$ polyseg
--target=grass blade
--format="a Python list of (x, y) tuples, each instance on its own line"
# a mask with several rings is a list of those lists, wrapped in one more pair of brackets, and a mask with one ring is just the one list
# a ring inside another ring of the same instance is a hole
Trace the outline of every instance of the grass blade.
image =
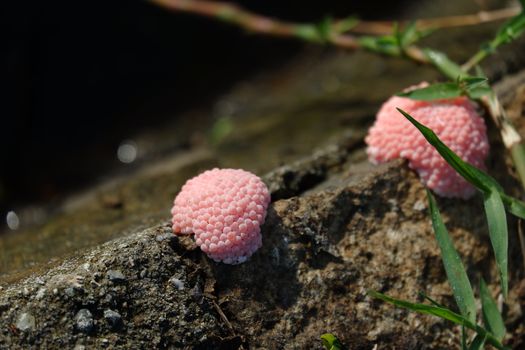
[(467, 346), (467, 337), (466, 330), (464, 326), (462, 326), (461, 337), (461, 349), (464, 350), (469, 350)]
[(460, 315), (448, 309), (431, 305), (413, 303), (394, 298), (375, 291), (369, 291), (368, 293), (371, 297), (379, 299), (399, 307), (424, 314), (433, 315), (452, 322), (456, 324), (461, 325), (474, 331), (486, 339), (486, 343), (491, 345), (500, 350), (509, 350), (509, 348), (502, 345), (500, 341), (495, 338), (492, 334), (482, 327), (472, 322)]
[(482, 312), (484, 323), (487, 329), (500, 341), (502, 340), (506, 332), (506, 331), (503, 319), (498, 309), (495, 301), (492, 297), (483, 278), (480, 278), (480, 295), (482, 307)]
[(436, 316), (447, 320), (452, 322), (456, 324), (463, 325), (468, 328), (473, 329), (475, 328), (474, 324), (465, 318), (461, 315), (454, 312), (448, 309), (436, 306), (417, 303), (413, 303), (393, 298), (381, 293), (373, 291), (369, 291), (369, 294), (373, 297), (384, 301), (392, 304), (396, 306), (404, 308), (421, 313)]
[(471, 285), (460, 257), (455, 248), (453, 243), (443, 222), (436, 203), (435, 199), (431, 193), (427, 189), (427, 195), (429, 203), (429, 209), (436, 239), (440, 248), (443, 262), (449, 283), (451, 286), (456, 303), (462, 315), (474, 324), (476, 317), (476, 307), (475, 300)]
[(525, 219), (525, 203), (519, 200), (509, 196), (503, 193), (500, 193), (502, 199), (507, 209), (514, 215), (522, 219)]
[(397, 108), (399, 112), (403, 114), (423, 135), (426, 139), (440, 154), (447, 162), (451, 166), (466, 180), (476, 187), (480, 191), (488, 193), (496, 189), (500, 194), (502, 200), (509, 212), (518, 217), (525, 219), (525, 203), (507, 195), (503, 191), (500, 185), (491, 176), (471, 165), (465, 162), (443, 143), (431, 129), (420, 123), (407, 113), (401, 109)]
[(496, 189), (488, 193), (484, 193), (484, 203), (486, 215), (488, 223), (490, 240), (494, 251), (496, 261), (500, 275), (500, 280), (504, 297), (506, 297), (508, 293), (508, 232), (505, 209), (503, 202), (499, 193)]
[(491, 186), (484, 181), (474, 169), (481, 171), (465, 162), (444, 144), (431, 129), (420, 123), (407, 113), (398, 107), (397, 110), (405, 116), (423, 135), (427, 140), (440, 154), (447, 162), (451, 166), (465, 179), (479, 189), (483, 191), (490, 191)]
[(470, 345), (471, 346), (467, 349), (470, 350), (479, 350), (483, 349), (486, 341), (486, 336), (478, 334), (474, 339)]

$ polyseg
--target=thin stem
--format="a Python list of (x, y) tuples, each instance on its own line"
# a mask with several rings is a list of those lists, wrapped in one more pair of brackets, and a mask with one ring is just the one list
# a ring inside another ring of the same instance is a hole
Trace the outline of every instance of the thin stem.
[(480, 50), (465, 63), (462, 66), (462, 70), (463, 70), (468, 73), (471, 69), (477, 65), (489, 55), (489, 53), (488, 52), (484, 50)]
[[(492, 11), (481, 11), (474, 14), (454, 16), (425, 19), (420, 19), (415, 21), (417, 29), (421, 30), (449, 28), (476, 25), (498, 21), (510, 18), (520, 13), (520, 7), (511, 7)], [(392, 31), (393, 22), (389, 21), (361, 21), (349, 31), (357, 33), (381, 35), (390, 34)], [(404, 26), (408, 25), (409, 21), (402, 21), (399, 25)]]
[[(271, 34), (285, 36), (295, 36), (294, 31), (299, 24), (287, 23), (279, 21), (255, 14), (245, 10), (234, 4), (228, 3), (205, 0), (148, 0), (153, 3), (172, 10), (192, 13), (204, 16), (216, 18), (239, 25), (249, 30)], [(481, 11), (474, 14), (425, 19), (416, 20), (416, 25), (419, 30), (448, 28), (465, 26), (469, 26), (503, 20), (517, 15), (520, 11), (520, 7), (512, 7), (491, 11)], [(386, 35), (392, 33), (393, 21), (359, 21), (356, 25), (351, 27), (347, 32), (375, 35)], [(346, 20), (334, 21), (334, 27), (338, 27), (339, 23)], [(404, 21), (399, 24), (403, 26), (408, 25), (409, 21)]]
[(178, 11), (191, 13), (203, 16), (210, 17), (236, 25), (252, 32), (283, 37), (293, 37), (312, 42), (327, 41), (336, 46), (351, 50), (359, 48), (360, 45), (354, 36), (330, 32), (327, 38), (323, 38), (315, 25), (287, 22), (282, 21), (259, 15), (245, 10), (234, 4), (202, 0), (149, 0), (151, 2), (173, 11)]

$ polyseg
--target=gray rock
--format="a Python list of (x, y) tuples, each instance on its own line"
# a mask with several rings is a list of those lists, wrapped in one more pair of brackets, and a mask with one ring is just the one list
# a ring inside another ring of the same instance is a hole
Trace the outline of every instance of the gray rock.
[(107, 273), (107, 277), (108, 277), (110, 281), (118, 283), (126, 281), (126, 278), (122, 272), (118, 270), (108, 270)]
[(184, 288), (184, 282), (177, 278), (174, 277), (169, 280), (172, 285), (179, 290), (183, 290)]
[(15, 324), (16, 328), (23, 332), (25, 332), (30, 331), (34, 329), (36, 324), (35, 317), (30, 314), (31, 313), (25, 312), (21, 314), (20, 314)]
[(104, 311), (104, 317), (105, 319), (112, 328), (117, 329), (115, 328), (120, 328), (122, 325), (122, 319), (121, 315), (117, 312), (110, 309), (108, 309)]
[(75, 316), (75, 325), (77, 330), (83, 333), (89, 334), (90, 333), (94, 330), (94, 322), (92, 314), (88, 309), (80, 309)]

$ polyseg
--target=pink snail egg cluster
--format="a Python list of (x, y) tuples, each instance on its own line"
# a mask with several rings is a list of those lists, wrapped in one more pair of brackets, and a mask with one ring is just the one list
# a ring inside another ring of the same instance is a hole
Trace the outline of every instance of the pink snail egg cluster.
[[(443, 142), (465, 161), (479, 168), (485, 168), (484, 162), (489, 152), (489, 145), (484, 121), (478, 114), (473, 103), (467, 97), (461, 97), (452, 99), (428, 101), (419, 101), (397, 96), (393, 96), (383, 104), (378, 113), (374, 124), (370, 129), (365, 140), (368, 146), (367, 153), (370, 161), (375, 164), (386, 162), (396, 158), (406, 158), (409, 162), (409, 166), (418, 173), (423, 183), (439, 195), (446, 197), (456, 197), (468, 199), (475, 193), (475, 188), (464, 180), (439, 154), (426, 140), (423, 136), (396, 108), (401, 108), (412, 116), (418, 121), (433, 130)], [(428, 84), (424, 83), (418, 87), (423, 87)]]
[(266, 215), (267, 208), (270, 202), (270, 195), (266, 186), (259, 177), (249, 172), (238, 169), (216, 169), (206, 171), (187, 181), (175, 199), (171, 212), (173, 216), (172, 221), (174, 234), (189, 234), (194, 233), (196, 244), (213, 260), (230, 264), (238, 264), (246, 261), (262, 244), (260, 227), (264, 222)]

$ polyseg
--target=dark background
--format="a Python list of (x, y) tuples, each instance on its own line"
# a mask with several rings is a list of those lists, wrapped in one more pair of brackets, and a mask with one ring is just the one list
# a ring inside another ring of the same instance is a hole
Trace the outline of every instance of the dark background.
[[(68, 1), (11, 1), (0, 5), (0, 19), (5, 37), (0, 58), (1, 93), (0, 208), (1, 213), (23, 203), (50, 201), (75, 188), (85, 185), (116, 166), (115, 150), (124, 137), (143, 128), (175, 119), (179, 113), (193, 106), (206, 106), (219, 94), (224, 92), (235, 82), (245, 77), (283, 63), (301, 51), (303, 44), (298, 41), (250, 35), (234, 27), (208, 19), (185, 14), (170, 13), (144, 1), (126, 1), (106, 0), (80, 3)], [(320, 21), (327, 13), (337, 18), (357, 14), (365, 19), (394, 18), (407, 1), (390, 2), (388, 6), (381, 1), (299, 1), (261, 0), (242, 2), (242, 6), (262, 14), (293, 21)]]

